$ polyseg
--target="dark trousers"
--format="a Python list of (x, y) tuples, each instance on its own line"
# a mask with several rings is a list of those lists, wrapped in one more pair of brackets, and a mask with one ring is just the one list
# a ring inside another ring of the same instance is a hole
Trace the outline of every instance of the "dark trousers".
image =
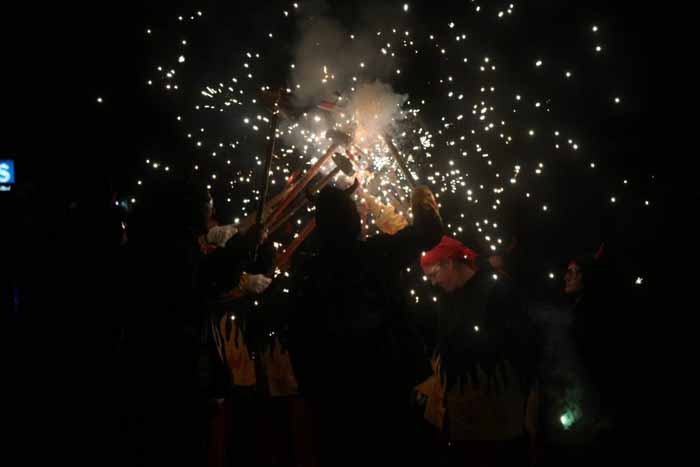
[(529, 446), (527, 438), (523, 437), (514, 440), (502, 441), (454, 441), (449, 444), (447, 448), (448, 454), (448, 466), (453, 467), (461, 466), (478, 467), (524, 467), (529, 465)]

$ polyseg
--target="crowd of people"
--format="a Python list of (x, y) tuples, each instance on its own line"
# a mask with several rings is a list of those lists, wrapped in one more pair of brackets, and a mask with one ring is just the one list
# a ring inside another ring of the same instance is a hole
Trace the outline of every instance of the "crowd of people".
[[(435, 199), (427, 187), (415, 188), (412, 197), (413, 222), (397, 232), (363, 239), (360, 215), (351, 194), (358, 184), (344, 190), (329, 185), (314, 197), (316, 233), (310, 247), (298, 251), (287, 271), (275, 271), (275, 250), (263, 226), (219, 225), (211, 197), (202, 186), (170, 181), (147, 192), (128, 220), (118, 255), (121, 271), (129, 271), (117, 307), (128, 312), (121, 321), (115, 361), (120, 390), (115, 411), (123, 459), (135, 465), (285, 465), (322, 466), (419, 463), (430, 465), (585, 465), (608, 453), (616, 427), (615, 345), (604, 337), (600, 320), (604, 307), (599, 262), (593, 255), (573, 259), (567, 267), (563, 291), (570, 299), (572, 321), (566, 329), (572, 357), (563, 364), (549, 365), (560, 353), (545, 346), (546, 337), (502, 256), (482, 255), (446, 234)], [(429, 340), (408, 307), (403, 271), (415, 264), (442, 295)]]
[[(110, 346), (95, 373), (102, 389), (86, 391), (97, 401), (99, 426), (110, 425), (109, 440), (100, 443), (100, 451), (117, 465), (300, 466), (387, 465), (417, 464), (443, 466), (590, 465), (618, 451), (621, 429), (620, 356), (606, 312), (618, 304), (605, 274), (600, 252), (571, 259), (561, 289), (568, 302), (556, 312), (565, 324), (557, 342), (548, 331), (551, 318), (528, 299), (512, 270), (510, 257), (481, 254), (446, 234), (437, 204), (428, 187), (415, 188), (411, 197), (412, 222), (398, 231), (364, 238), (361, 217), (352, 194), (358, 184), (342, 189), (329, 185), (314, 196), (316, 232), (283, 271), (277, 268), (278, 252), (263, 226), (253, 223), (221, 224), (209, 192), (202, 186), (173, 179), (151, 184), (127, 219), (105, 219), (105, 225), (118, 225), (99, 238), (86, 238), (90, 223), (77, 223), (75, 241), (113, 245), (98, 261), (109, 266), (107, 276), (95, 278), (93, 291), (104, 299), (93, 306), (114, 314), (113, 324), (91, 337), (93, 345)], [(417, 266), (442, 296), (427, 331), (411, 310), (404, 272)]]

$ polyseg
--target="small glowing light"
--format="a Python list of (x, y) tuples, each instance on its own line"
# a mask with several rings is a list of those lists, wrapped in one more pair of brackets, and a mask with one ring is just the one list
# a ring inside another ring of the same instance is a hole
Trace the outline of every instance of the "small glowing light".
[(651, 203), (647, 200), (645, 200), (645, 206), (649, 206), (650, 204)]
[(560, 421), (566, 431), (567, 431), (576, 420), (575, 414), (570, 411), (568, 411), (560, 417)]
[(407, 12), (409, 10), (409, 6), (408, 4), (404, 4), (403, 7), (404, 12)]
[(100, 97), (98, 97), (97, 100), (98, 103), (102, 103), (103, 101), (104, 100)]
[(597, 32), (598, 30), (598, 28), (595, 24), (592, 28), (593, 33), (594, 32)]
[(602, 50), (602, 46), (598, 45), (600, 46), (596, 46), (596, 52), (601, 52)]
[(547, 205), (543, 205), (543, 211), (547, 211), (548, 209)]
[(437, 302), (437, 297), (433, 296), (432, 299), (433, 297), (433, 302)]
[(612, 203), (615, 203), (616, 201), (616, 197), (611, 197), (611, 199), (610, 199)]
[(543, 63), (542, 60), (539, 60), (535, 63), (536, 67), (540, 67), (542, 64)]
[(619, 97), (615, 97), (614, 100), (615, 103), (618, 104), (622, 101), (621, 100)]
[(572, 76), (572, 73), (568, 71), (565, 74), (566, 77), (569, 78)]
[(529, 133), (530, 136), (534, 136), (535, 133), (534, 130), (530, 130)]
[(549, 277), (550, 279), (554, 279), (555, 277), (556, 276), (552, 273), (549, 273)]
[(642, 285), (643, 283), (643, 278), (641, 277), (637, 277), (635, 283), (637, 285)]
[(493, 274), (492, 277), (495, 281), (496, 280), (498, 279), (498, 275), (497, 274)]
[(182, 55), (178, 58), (178, 62), (180, 63), (184, 63), (185, 61), (186, 60), (184, 55)]

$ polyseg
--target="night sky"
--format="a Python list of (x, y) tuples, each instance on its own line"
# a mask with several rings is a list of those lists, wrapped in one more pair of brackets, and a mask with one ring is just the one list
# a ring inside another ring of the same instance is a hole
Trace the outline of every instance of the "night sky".
[[(404, 73), (378, 77), (412, 100), (427, 100), (420, 122), (430, 132), (441, 130), (441, 118), (469, 113), (480, 85), (495, 85), (499, 91), (493, 100), (502, 108), (512, 105), (515, 93), (524, 96), (516, 114), (499, 113), (517, 133), (536, 127), (536, 137), (513, 142), (513, 151), (500, 153), (493, 160), (503, 168), (526, 160), (526, 172), (541, 160), (547, 164), (539, 178), (503, 195), (504, 237), (518, 236), (523, 261), (534, 286), (549, 272), (557, 272), (568, 257), (593, 251), (604, 241), (610, 253), (625, 263), (627, 278), (654, 274), (643, 253), (655, 240), (665, 217), (666, 159), (658, 154), (663, 123), (654, 108), (659, 98), (658, 54), (663, 49), (661, 21), (653, 9), (616, 2), (586, 2), (581, 7), (570, 3), (540, 1), (514, 5), (513, 14), (498, 19), (496, 11), (507, 11), (509, 3), (486, 5), (475, 15), (473, 2), (458, 6), (451, 3), (411, 2), (406, 13), (401, 2), (378, 2), (370, 8), (363, 2), (324, 3), (308, 1), (295, 11), (291, 2), (150, 2), (146, 5), (130, 5), (41, 7), (40, 15), (29, 5), (12, 6), (6, 15), (2, 41), (6, 46), (4, 85), (5, 133), (1, 143), (2, 157), (16, 160), (17, 183), (13, 193), (3, 193), (3, 203), (30, 202), (38, 218), (52, 219), (52, 226), (63, 225), (67, 205), (103, 209), (114, 194), (126, 203), (139, 192), (135, 182), (150, 176), (144, 161), (149, 158), (173, 167), (173, 172), (186, 173), (196, 164), (210, 171), (251, 172), (254, 186), (261, 180), (252, 155), (262, 155), (268, 144), (239, 129), (241, 115), (234, 113), (223, 119), (192, 110), (204, 102), (199, 90), (235, 74), (245, 50), (264, 51), (256, 83), (287, 86), (290, 81), (289, 67), (301, 32), (299, 24), (319, 15), (333, 19), (347, 32), (406, 29), (423, 40), (418, 57), (403, 53), (394, 63)], [(240, 141), (228, 155), (234, 165), (225, 166), (207, 157), (207, 151), (186, 137), (201, 127), (216, 138)], [(224, 186), (224, 172), (211, 189), (223, 211), (232, 218), (249, 192)], [(499, 71), (486, 81), (475, 73), (476, 61), (487, 55), (498, 58)], [(443, 79), (449, 74), (466, 92), (465, 103), (446, 100)], [(178, 68), (178, 92), (165, 92), (159, 66)], [(437, 42), (459, 52), (442, 63), (431, 50), (427, 36), (435, 34)], [(463, 205), (446, 200), (442, 211), (447, 223), (459, 224)], [(437, 148), (433, 156), (438, 167), (455, 153)], [(469, 34), (465, 46), (453, 43), (452, 32)], [(561, 132), (561, 148), (554, 150), (551, 128)], [(472, 164), (473, 176), (481, 183), (486, 175)], [(472, 242), (475, 234), (465, 224), (464, 242)], [(462, 54), (470, 58), (469, 67), (455, 66)], [(573, 152), (565, 140), (572, 138), (582, 149)], [(181, 52), (188, 62), (174, 67)]]

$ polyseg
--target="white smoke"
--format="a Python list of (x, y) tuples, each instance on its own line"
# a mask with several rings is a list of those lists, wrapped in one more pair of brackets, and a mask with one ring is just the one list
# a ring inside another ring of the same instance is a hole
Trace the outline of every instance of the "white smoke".
[(396, 119), (401, 117), (401, 108), (409, 96), (395, 93), (390, 85), (376, 81), (362, 84), (352, 96), (348, 109), (353, 116), (358, 125), (359, 136), (371, 140), (381, 135), (388, 130)]

